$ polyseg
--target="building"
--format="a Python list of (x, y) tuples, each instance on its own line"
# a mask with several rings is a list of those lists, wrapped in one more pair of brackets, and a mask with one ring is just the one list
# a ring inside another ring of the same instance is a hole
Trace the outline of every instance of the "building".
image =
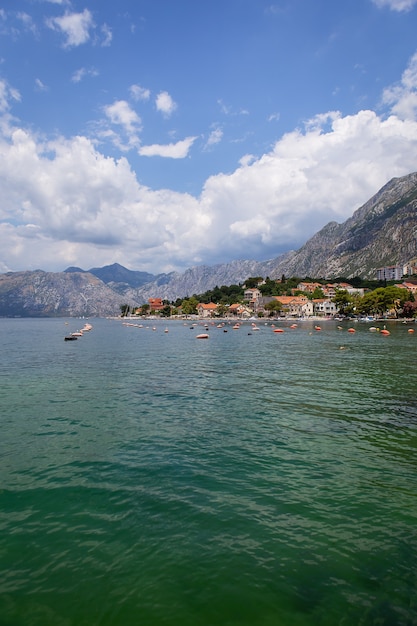
[(323, 289), (323, 285), (321, 283), (315, 282), (310, 282), (305, 281), (301, 282), (297, 285), (297, 291), (301, 291), (312, 294), (316, 289)]
[(253, 312), (253, 310), (247, 306), (243, 304), (239, 303), (235, 303), (231, 305), (230, 306), (228, 310), (228, 314), (233, 316), (237, 316), (241, 318), (248, 318), (252, 316)]
[(388, 266), (377, 269), (377, 280), (383, 281), (400, 280), (403, 275), (403, 267), (398, 265), (394, 266)]
[(336, 304), (331, 300), (324, 298), (322, 299), (313, 299), (314, 310), (314, 314), (318, 316), (335, 316), (338, 310)]
[(149, 298), (148, 301), (149, 306), (151, 311), (161, 311), (165, 306), (161, 298)]
[(252, 303), (258, 302), (262, 295), (261, 291), (257, 288), (249, 288), (244, 291), (244, 300), (246, 300)]
[(405, 281), (400, 284), (396, 284), (395, 287), (406, 289), (412, 293), (415, 297), (417, 294), (417, 283), (406, 281)]
[(213, 303), (199, 303), (197, 306), (197, 312), (200, 317), (205, 318), (210, 318), (214, 316), (217, 311), (217, 305)]
[(409, 276), (417, 274), (417, 258), (415, 258), (408, 261), (408, 263), (403, 266), (403, 275), (407, 275)]

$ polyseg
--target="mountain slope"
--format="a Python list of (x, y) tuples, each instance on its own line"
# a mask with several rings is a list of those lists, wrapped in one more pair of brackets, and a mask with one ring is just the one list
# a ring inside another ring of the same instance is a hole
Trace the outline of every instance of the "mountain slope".
[(53, 316), (107, 316), (120, 314), (120, 306), (124, 301), (121, 296), (107, 286), (94, 275), (87, 273), (51, 273), (38, 270), (30, 272), (15, 272), (0, 275), (0, 316), (20, 316), (24, 317)]
[[(100, 268), (92, 268), (88, 270), (89, 273), (97, 277), (117, 291), (127, 287), (139, 287), (145, 284), (153, 281), (157, 279), (155, 275), (145, 272), (130, 270), (117, 263)], [(65, 270), (65, 273), (69, 273), (80, 272), (85, 273), (85, 271), (77, 267), (70, 267)]]
[(335, 276), (376, 278), (376, 270), (382, 266), (403, 264), (417, 255), (417, 172), (404, 177), (392, 179), (374, 196), (342, 224), (331, 222), (318, 232), (287, 261), (278, 264), (276, 269), (289, 275), (307, 276), (330, 278)]

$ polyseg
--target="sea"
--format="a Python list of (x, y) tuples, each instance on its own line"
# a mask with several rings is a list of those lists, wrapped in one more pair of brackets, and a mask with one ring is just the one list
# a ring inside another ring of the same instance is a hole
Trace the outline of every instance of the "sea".
[[(285, 322), (246, 321), (236, 330), (232, 324), (202, 326), (187, 320), (144, 320), (127, 326), (119, 319), (90, 319), (93, 328), (75, 341), (64, 341), (65, 336), (83, 326), (86, 319), (0, 319), (0, 626), (411, 626), (417, 623), (417, 324), (385, 323), (390, 335), (370, 331), (370, 323), (323, 321), (316, 330), (317, 322)], [(208, 332), (208, 339), (197, 339), (198, 334)]]

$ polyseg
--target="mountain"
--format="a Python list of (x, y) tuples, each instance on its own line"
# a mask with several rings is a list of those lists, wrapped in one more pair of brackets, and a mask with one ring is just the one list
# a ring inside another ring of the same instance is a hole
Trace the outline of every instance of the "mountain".
[[(139, 288), (126, 291), (125, 293), (134, 299), (146, 302), (151, 297), (160, 297), (164, 299), (173, 300), (202, 293), (217, 286), (243, 283), (250, 276), (272, 276), (276, 274), (275, 269), (277, 260), (262, 262), (247, 260), (237, 260), (226, 264), (220, 264), (213, 266), (198, 266), (188, 269), (183, 274), (173, 272), (164, 282), (156, 281), (146, 284)], [(284, 255), (281, 259), (288, 258)]]
[(375, 279), (377, 268), (392, 265), (402, 265), (417, 257), (417, 173), (393, 179), (343, 223), (330, 222), (296, 251), (292, 251), (268, 261), (243, 260), (212, 266), (200, 266), (188, 269), (182, 274), (177, 272), (155, 275), (144, 272), (129, 270), (118, 263), (86, 271), (73, 266), (58, 274), (40, 271), (0, 273), (0, 316), (52, 316), (56, 315), (87, 316), (104, 316), (120, 314), (120, 304), (140, 305), (153, 296), (173, 300), (201, 293), (218, 286), (243, 283), (249, 276), (279, 278), (283, 275), (331, 279), (337, 277), (351, 278), (355, 276)]
[[(130, 270), (117, 263), (100, 268), (93, 268), (86, 271), (91, 274), (97, 277), (105, 283), (113, 288), (117, 291), (123, 291), (125, 288), (130, 287), (136, 288), (153, 281), (157, 280), (159, 277), (146, 272)], [(65, 273), (85, 273), (85, 271), (77, 267), (70, 267), (65, 270)]]
[(59, 273), (53, 273), (38, 270), (22, 272), (11, 272), (4, 274), (0, 274), (0, 316), (44, 317), (53, 316), (75, 316), (102, 317), (120, 314), (120, 305), (125, 302), (117, 293), (106, 285), (98, 278), (87, 272)]
[(290, 275), (330, 278), (338, 276), (349, 278), (356, 276), (372, 279), (376, 279), (376, 270), (381, 267), (392, 265), (402, 265), (417, 255), (417, 172), (400, 178), (393, 178), (375, 195), (342, 224), (330, 222), (288, 259), (277, 264), (278, 272)]

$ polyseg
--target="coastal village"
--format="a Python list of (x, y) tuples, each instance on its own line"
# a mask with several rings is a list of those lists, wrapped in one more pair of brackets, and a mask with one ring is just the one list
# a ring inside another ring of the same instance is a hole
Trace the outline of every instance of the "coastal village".
[[(245, 284), (242, 288), (242, 294), (237, 301), (230, 303), (225, 302), (199, 301), (196, 296), (172, 303), (157, 297), (149, 298), (148, 303), (131, 311), (133, 315), (148, 315), (158, 317), (185, 317), (192, 315), (205, 320), (218, 317), (246, 319), (253, 317), (280, 317), (304, 319), (323, 318), (332, 318), (345, 314), (371, 314), (382, 317), (396, 318), (403, 312), (412, 318), (417, 312), (417, 262), (413, 261), (412, 265), (402, 268), (383, 268), (377, 272), (380, 284), (386, 284), (388, 280), (394, 281), (405, 276), (404, 280), (387, 287), (380, 287), (375, 290), (355, 286), (347, 282), (326, 283), (305, 279), (277, 295), (265, 295), (265, 287), (268, 281), (276, 284), (277, 288), (285, 281), (285, 277), (279, 280), (261, 279), (248, 279), (249, 286)], [(368, 293), (369, 306), (365, 302)], [(390, 295), (381, 292), (390, 290)], [(372, 292), (375, 296), (373, 299), (369, 296)], [(404, 271), (410, 272), (411, 276), (405, 274)]]

